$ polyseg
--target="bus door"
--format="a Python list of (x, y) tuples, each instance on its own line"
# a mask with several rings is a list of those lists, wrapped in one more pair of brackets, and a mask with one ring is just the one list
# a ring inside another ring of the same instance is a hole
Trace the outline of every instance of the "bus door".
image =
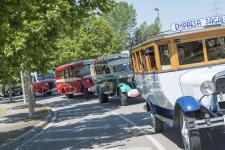
[(153, 100), (153, 103), (157, 103), (154, 101), (156, 101), (154, 96), (154, 92), (157, 79), (157, 69), (156, 65), (155, 56), (154, 47), (149, 47), (144, 50), (144, 58), (141, 60), (144, 60), (144, 65), (143, 63), (144, 69), (144, 77), (142, 83), (143, 81), (143, 91), (146, 98), (147, 99), (151, 99), (152, 102)]
[(82, 84), (82, 77), (81, 70), (82, 72), (82, 67), (80, 64), (79, 66), (75, 66), (71, 67), (71, 70), (70, 74), (73, 81), (72, 85), (74, 88), (74, 93), (83, 93)]
[[(167, 103), (169, 102), (165, 96), (163, 92), (162, 86), (171, 86), (166, 84), (166, 79), (168, 75), (167, 73), (158, 73), (154, 75), (154, 88), (153, 92), (154, 96), (157, 100), (157, 105), (163, 107), (168, 107), (166, 106), (171, 105)], [(158, 51), (159, 56), (156, 56), (160, 58), (160, 68), (156, 68), (159, 70), (164, 71), (171, 69), (170, 54), (169, 44), (165, 43), (165, 44), (158, 45)], [(160, 85), (163, 84), (165, 85)]]

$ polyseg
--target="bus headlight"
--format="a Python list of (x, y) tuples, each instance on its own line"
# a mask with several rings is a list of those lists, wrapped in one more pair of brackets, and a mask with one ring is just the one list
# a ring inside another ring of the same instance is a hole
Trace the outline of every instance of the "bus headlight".
[(210, 81), (206, 81), (202, 83), (200, 87), (200, 89), (203, 95), (210, 95), (215, 94), (213, 93), (217, 90), (216, 89), (214, 82)]

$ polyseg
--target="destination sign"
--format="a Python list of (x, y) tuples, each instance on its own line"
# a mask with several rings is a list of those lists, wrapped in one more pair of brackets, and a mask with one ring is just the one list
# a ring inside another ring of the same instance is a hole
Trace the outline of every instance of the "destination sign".
[(189, 20), (181, 22), (175, 23), (171, 25), (171, 30), (177, 32), (188, 30), (193, 30), (191, 29), (199, 28), (207, 26), (221, 25), (225, 25), (225, 16), (217, 16), (215, 17), (210, 17), (197, 19)]

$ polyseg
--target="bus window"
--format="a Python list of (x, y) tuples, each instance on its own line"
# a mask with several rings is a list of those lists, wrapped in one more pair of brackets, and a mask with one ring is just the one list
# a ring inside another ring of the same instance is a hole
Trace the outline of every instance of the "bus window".
[(80, 73), (78, 73), (82, 75), (86, 75), (90, 74), (90, 65), (86, 65), (84, 66), (80, 69)]
[(74, 75), (79, 75), (81, 67), (79, 66), (75, 66), (73, 69)]
[(154, 49), (152, 48), (147, 48), (145, 52), (145, 55), (149, 57), (149, 62), (150, 60), (149, 64), (150, 62), (150, 71), (154, 71), (157, 70), (156, 64), (155, 57)]
[(67, 78), (65, 79), (69, 78), (69, 71), (67, 67), (63, 72), (63, 78)]
[(223, 37), (221, 38), (215, 38), (206, 40), (206, 45), (208, 58), (209, 62), (211, 60), (224, 59), (225, 57), (225, 38)]
[(163, 44), (165, 45), (159, 45), (159, 48), (160, 60), (162, 68), (162, 70), (170, 69), (167, 67), (171, 65), (170, 59), (170, 55), (169, 51), (168, 44)]
[(110, 74), (110, 70), (108, 66), (102, 66), (102, 69), (101, 67), (103, 74)]
[(204, 60), (203, 51), (202, 41), (198, 40), (200, 41), (195, 41), (183, 43), (178, 43), (177, 46), (179, 61), (179, 63), (180, 65), (196, 63), (205, 61)]
[(71, 66), (69, 69), (68, 67), (69, 73), (69, 77), (72, 78), (73, 76), (73, 68)]
[(145, 49), (141, 50), (141, 58), (143, 71), (146, 72), (148, 71), (147, 64), (147, 62), (145, 58)]
[(135, 56), (133, 52), (131, 56), (132, 60), (131, 62), (132, 62), (134, 72), (138, 72), (135, 60)]
[(60, 79), (62, 78), (62, 72), (63, 71), (59, 70), (55, 73), (57, 73), (57, 78)]
[(136, 52), (137, 60), (138, 64), (137, 62), (139, 71), (140, 72), (144, 71), (143, 70), (141, 59), (142, 59), (140, 55), (139, 51)]

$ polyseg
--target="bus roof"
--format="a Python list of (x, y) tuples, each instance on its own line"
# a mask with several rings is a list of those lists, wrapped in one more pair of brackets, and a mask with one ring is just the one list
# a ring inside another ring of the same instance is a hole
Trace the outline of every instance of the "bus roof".
[(94, 59), (89, 59), (91, 60), (82, 60), (70, 63), (71, 64), (66, 64), (58, 67), (54, 70), (62, 70), (69, 67), (74, 66), (91, 65), (89, 64), (93, 63)]
[(131, 51), (143, 45), (145, 45), (152, 42), (164, 39), (174, 38), (187, 35), (198, 33), (206, 32), (210, 31), (219, 30), (225, 29), (225, 26), (218, 27), (218, 26), (216, 27), (209, 27), (198, 30), (187, 31), (181, 32), (171, 32), (171, 30), (163, 33), (159, 34), (152, 38), (138, 44), (131, 48), (133, 49)]
[(129, 58), (129, 53), (116, 53), (118, 54), (113, 54), (108, 56), (102, 57), (98, 57), (100, 58), (95, 59), (94, 64), (108, 63), (109, 62), (125, 58)]

